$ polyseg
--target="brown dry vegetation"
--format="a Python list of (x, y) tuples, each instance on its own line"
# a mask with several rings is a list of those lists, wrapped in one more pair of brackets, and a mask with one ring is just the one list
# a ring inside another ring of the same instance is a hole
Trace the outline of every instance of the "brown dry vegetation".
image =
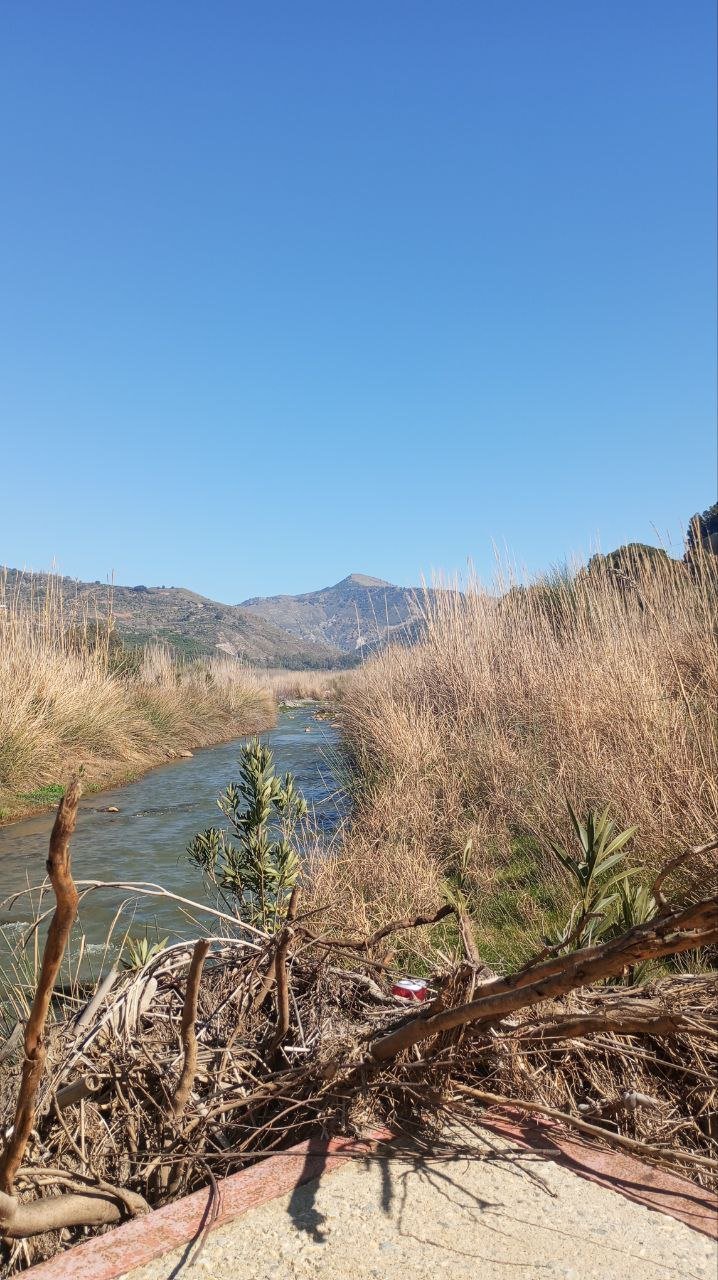
[(297, 670), (271, 669), (255, 673), (257, 678), (263, 687), (269, 690), (278, 702), (297, 700), (310, 700), (320, 702), (334, 701), (338, 696), (347, 678), (347, 670)]
[(426, 597), (427, 635), (416, 647), (391, 647), (346, 679), (338, 714), (359, 778), (359, 801), (343, 847), (313, 866), (315, 898), (335, 905), (338, 920), (352, 918), (372, 928), (394, 914), (432, 909), (442, 898), (442, 882), (447, 876), (469, 893), (480, 945), (492, 963), (514, 963), (529, 955), (548, 919), (566, 919), (563, 882), (556, 865), (540, 851), (549, 837), (571, 843), (566, 798), (580, 811), (608, 806), (620, 827), (638, 827), (628, 860), (648, 872), (684, 843), (706, 839), (718, 827), (718, 596), (715, 558), (708, 557), (691, 568), (665, 558), (643, 566), (631, 582), (602, 561), (572, 577), (541, 581), (526, 589), (500, 581), (490, 593), (474, 580), (463, 595), (448, 590)]
[[(711, 892), (718, 812), (716, 562), (687, 567), (669, 561), (639, 568), (633, 582), (604, 562), (574, 577), (486, 594), (474, 583), (463, 596), (448, 590), (427, 598), (427, 638), (413, 649), (392, 648), (346, 680), (337, 709), (355, 768), (357, 795), (352, 818), (333, 852), (318, 854), (298, 912), (296, 891), (276, 934), (261, 934), (232, 913), (205, 905), (219, 936), (163, 946), (129, 974), (113, 968), (90, 993), (70, 990), (67, 1009), (49, 1010), (48, 1000), (77, 901), (67, 853), (74, 788), (61, 807), (51, 841), (50, 873), (57, 904), (22, 1046), (13, 1032), (0, 1057), (0, 1112), (11, 1137), (0, 1156), (0, 1215), (8, 1275), (79, 1237), (78, 1223), (95, 1228), (179, 1195), (302, 1136), (375, 1120), (424, 1128), (480, 1104), (535, 1112), (590, 1138), (676, 1168), (708, 1186), (715, 1182), (715, 977), (697, 972), (715, 956), (718, 908)], [(608, 806), (619, 826), (637, 828), (629, 855), (651, 893), (652, 913), (591, 945), (536, 946), (538, 932), (568, 916), (559, 868), (541, 852), (551, 838), (571, 844), (566, 798), (579, 812)], [(391, 990), (409, 957), (424, 960), (432, 1000), (419, 1009), (407, 1007)], [(159, 706), (168, 680), (167, 655), (153, 650), (130, 680)], [(19, 983), (13, 995), (20, 1022), (25, 991)]]
[(274, 698), (257, 676), (228, 658), (178, 664), (163, 646), (125, 652), (112, 645), (111, 618), (70, 620), (60, 593), (49, 593), (40, 610), (20, 608), (12, 598), (2, 600), (0, 619), (0, 816), (9, 816), (42, 800), (42, 789), (65, 779), (81, 763), (90, 784), (103, 784), (127, 778), (184, 750), (270, 727), (275, 715)]
[[(710, 977), (670, 978), (644, 989), (594, 985), (634, 970), (639, 961), (713, 947), (718, 939), (718, 902), (704, 899), (679, 910), (653, 885), (660, 915), (603, 944), (541, 959), (508, 977), (495, 976), (470, 959), (431, 975), (432, 1001), (417, 1007), (392, 993), (392, 976), (377, 959), (392, 935), (424, 929), (433, 919), (396, 920), (370, 937), (327, 940), (314, 932), (316, 915), (303, 916), (295, 888), (279, 930), (265, 935), (225, 911), (209, 908), (219, 935), (166, 946), (130, 974), (111, 967), (94, 989), (69, 987), (50, 1014), (52, 993), (81, 895), (72, 879), (68, 846), (80, 791), (74, 782), (61, 804), (51, 837), (48, 867), (56, 903), (23, 1035), (19, 1026), (0, 1051), (0, 1115), (5, 1136), (0, 1152), (0, 1274), (11, 1275), (96, 1230), (212, 1182), (206, 1214), (211, 1226), (220, 1177), (306, 1135), (346, 1133), (379, 1122), (413, 1141), (447, 1121), (478, 1119), (478, 1104), (539, 1114), (588, 1138), (678, 1170), (710, 1188), (717, 1169), (714, 1138), (715, 982)], [(695, 1187), (694, 1204), (708, 1207), (709, 1198)]]

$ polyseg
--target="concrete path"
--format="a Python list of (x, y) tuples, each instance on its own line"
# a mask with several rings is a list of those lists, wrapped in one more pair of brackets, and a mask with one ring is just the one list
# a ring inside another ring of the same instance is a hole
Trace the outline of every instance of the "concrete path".
[(376, 1277), (382, 1280), (435, 1280), (445, 1275), (453, 1280), (514, 1280), (558, 1276), (586, 1280), (714, 1280), (718, 1272), (717, 1244), (677, 1220), (634, 1203), (617, 1193), (580, 1178), (563, 1166), (490, 1133), (470, 1134), (463, 1130), (458, 1136), (468, 1154), (443, 1159), (405, 1153), (349, 1160), (339, 1169), (260, 1206), (210, 1234), (196, 1262), (182, 1249), (128, 1273), (127, 1280), (296, 1280), (354, 1280), (358, 1277)]

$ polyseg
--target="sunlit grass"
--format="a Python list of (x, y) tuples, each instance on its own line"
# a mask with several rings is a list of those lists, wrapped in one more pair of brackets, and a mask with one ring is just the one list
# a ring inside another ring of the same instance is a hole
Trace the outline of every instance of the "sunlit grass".
[(358, 806), (341, 851), (314, 866), (314, 895), (338, 921), (356, 914), (370, 926), (400, 915), (436, 908), (442, 897), (442, 881), (454, 878), (468, 840), (470, 850), (465, 871), (479, 946), (488, 956), (521, 960), (566, 909), (561, 868), (541, 854), (548, 840), (570, 839), (567, 798), (578, 812), (608, 806), (619, 827), (637, 826), (629, 858), (647, 874), (687, 843), (705, 841), (718, 827), (718, 596), (715, 558), (708, 557), (692, 567), (660, 558), (631, 582), (601, 562), (590, 569), (520, 587), (505, 573), (487, 590), (473, 579), (460, 594), (452, 585), (425, 598), (426, 637), (413, 648), (394, 646), (346, 678), (338, 712), (360, 785)]
[(165, 646), (152, 646), (139, 654), (114, 645), (111, 613), (104, 618), (77, 618), (52, 576), (45, 594), (27, 605), (0, 589), (0, 805), (4, 816), (10, 816), (14, 807), (56, 802), (69, 772), (82, 765), (89, 785), (126, 777), (181, 750), (268, 728), (274, 720), (274, 695), (251, 671), (226, 658), (179, 663)]

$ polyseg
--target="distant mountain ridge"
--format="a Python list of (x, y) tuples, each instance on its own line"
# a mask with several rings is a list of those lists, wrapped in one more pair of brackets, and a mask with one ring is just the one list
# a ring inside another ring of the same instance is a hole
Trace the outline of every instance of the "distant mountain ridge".
[(0, 571), (0, 588), (4, 577), (4, 595), (7, 602), (16, 599), (21, 605), (29, 605), (31, 597), (41, 606), (52, 579), (52, 590), (61, 592), (68, 624), (82, 616), (107, 617), (110, 599), (116, 631), (125, 644), (140, 645), (154, 641), (167, 644), (180, 653), (190, 656), (224, 654), (254, 665), (303, 669), (315, 667), (333, 667), (346, 663), (346, 656), (335, 646), (320, 642), (309, 645), (290, 632), (266, 620), (257, 612), (215, 601), (185, 588), (107, 585), (79, 581), (66, 577), (8, 569)]
[(422, 610), (417, 589), (398, 586), (368, 575), (353, 573), (333, 586), (302, 594), (251, 598), (242, 602), (241, 608), (283, 629), (308, 646), (330, 645), (346, 654), (360, 654), (392, 639), (413, 638), (421, 626)]
[(413, 643), (421, 633), (423, 617), (418, 592), (365, 574), (352, 574), (333, 586), (296, 596), (255, 597), (238, 605), (226, 605), (182, 587), (112, 586), (41, 573), (29, 573), (10, 568), (0, 571), (0, 588), (4, 577), (4, 597), (28, 605), (32, 596), (41, 605), (50, 587), (62, 594), (67, 624), (83, 616), (104, 618), (111, 604), (116, 631), (125, 644), (165, 643), (186, 656), (224, 654), (254, 665), (296, 668), (350, 666), (390, 641)]

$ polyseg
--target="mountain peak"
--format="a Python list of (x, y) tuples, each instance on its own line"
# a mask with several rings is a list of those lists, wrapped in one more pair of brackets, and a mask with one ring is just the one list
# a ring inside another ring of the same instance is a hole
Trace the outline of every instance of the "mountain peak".
[(365, 587), (388, 587), (392, 585), (389, 582), (375, 577), (359, 573), (351, 573), (341, 583), (336, 585), (350, 584)]
[(376, 577), (360, 573), (352, 573), (332, 586), (300, 595), (257, 598), (243, 602), (243, 607), (282, 628), (304, 643), (329, 645), (348, 653), (395, 638), (402, 639), (421, 618), (421, 610), (413, 589), (399, 587)]

